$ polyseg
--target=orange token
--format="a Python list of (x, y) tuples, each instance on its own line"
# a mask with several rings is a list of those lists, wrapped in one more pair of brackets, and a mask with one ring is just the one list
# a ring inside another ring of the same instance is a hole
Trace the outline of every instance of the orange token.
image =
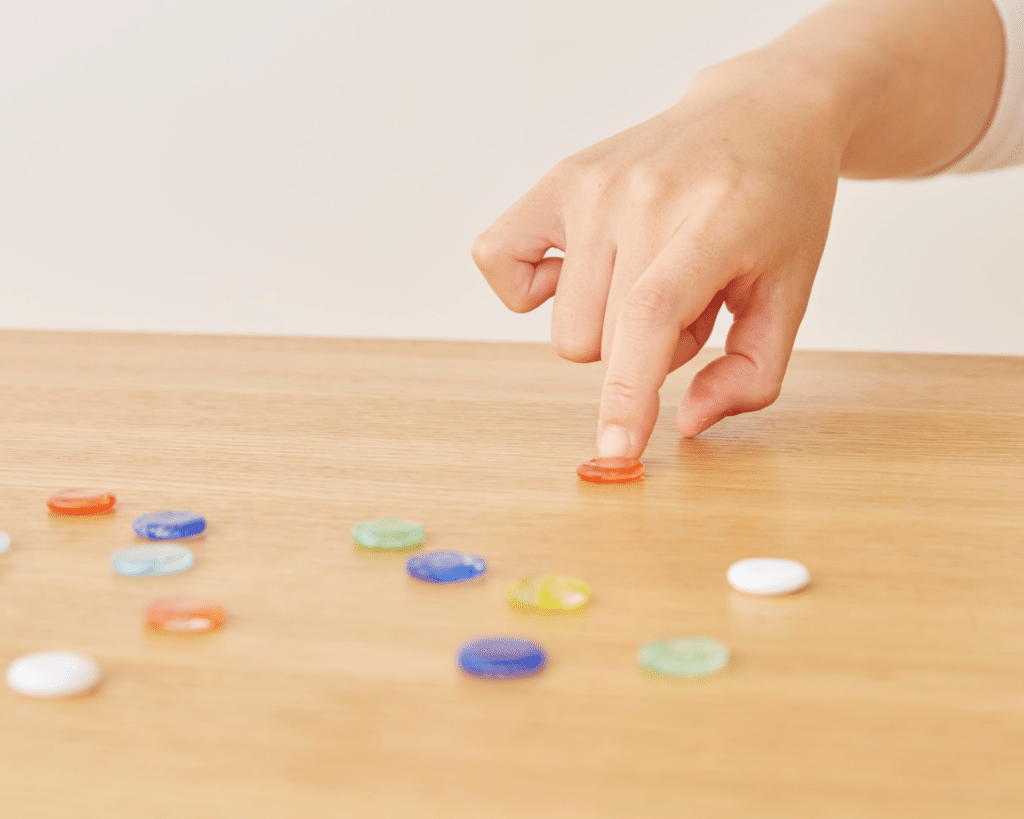
[(594, 458), (581, 464), (577, 468), (577, 473), (580, 478), (587, 481), (597, 483), (623, 483), (639, 481), (645, 476), (645, 466), (637, 459), (621, 457)]
[(86, 515), (99, 514), (109, 511), (115, 505), (116, 499), (114, 494), (103, 490), (88, 488), (74, 488), (60, 491), (50, 496), (47, 500), (47, 505), (53, 512), (66, 515)]
[(146, 615), (148, 625), (162, 631), (182, 633), (194, 633), (214, 630), (222, 625), (225, 619), (225, 610), (220, 604), (210, 599), (198, 597), (176, 597), (157, 600), (148, 607)]

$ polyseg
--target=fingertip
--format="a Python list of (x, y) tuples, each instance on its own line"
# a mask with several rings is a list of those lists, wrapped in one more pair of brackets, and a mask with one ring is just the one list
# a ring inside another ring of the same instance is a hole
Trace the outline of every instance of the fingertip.
[(729, 415), (744, 411), (742, 397), (750, 388), (749, 374), (743, 371), (743, 362), (727, 355), (711, 362), (694, 376), (678, 408), (676, 419), (676, 426), (681, 435), (686, 438), (696, 437)]
[(526, 313), (533, 310), (551, 298), (555, 293), (561, 269), (562, 259), (558, 257), (548, 257), (535, 264), (519, 262), (517, 273), (510, 287), (499, 295), (511, 311), (518, 313)]
[(692, 439), (703, 433), (726, 417), (729, 413), (718, 413), (714, 415), (697, 418), (691, 415), (683, 416), (682, 411), (677, 419), (677, 429), (684, 438)]
[(632, 448), (630, 432), (624, 427), (613, 424), (605, 424), (600, 432), (598, 440), (598, 457), (604, 458), (615, 457), (628, 457)]

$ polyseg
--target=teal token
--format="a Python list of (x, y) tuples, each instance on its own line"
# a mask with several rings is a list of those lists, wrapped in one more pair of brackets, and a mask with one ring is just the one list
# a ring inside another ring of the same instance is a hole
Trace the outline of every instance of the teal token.
[(707, 675), (721, 670), (729, 661), (729, 649), (723, 644), (713, 639), (705, 637), (682, 637), (667, 640), (650, 642), (642, 646), (638, 652), (638, 660), (648, 669), (662, 675), (690, 677)]
[(360, 521), (352, 527), (352, 536), (355, 543), (368, 549), (393, 550), (401, 550), (419, 547), (424, 542), (425, 534), (423, 526), (411, 521), (389, 518), (381, 518), (373, 520)]

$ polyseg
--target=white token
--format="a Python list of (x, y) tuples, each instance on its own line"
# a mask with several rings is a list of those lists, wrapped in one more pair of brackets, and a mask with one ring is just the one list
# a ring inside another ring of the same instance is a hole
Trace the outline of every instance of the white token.
[(6, 679), (10, 688), (23, 695), (37, 697), (61, 697), (77, 695), (89, 691), (97, 685), (100, 679), (100, 669), (96, 662), (88, 656), (68, 651), (47, 651), (24, 655), (11, 663), (7, 669)]
[(739, 561), (731, 565), (727, 572), (728, 583), (736, 590), (755, 595), (781, 595), (788, 594), (801, 590), (809, 584), (811, 578), (808, 569), (802, 564), (796, 561), (778, 558), (752, 558)]
[(11, 538), (6, 532), (0, 531), (0, 554), (8, 550), (11, 544)]

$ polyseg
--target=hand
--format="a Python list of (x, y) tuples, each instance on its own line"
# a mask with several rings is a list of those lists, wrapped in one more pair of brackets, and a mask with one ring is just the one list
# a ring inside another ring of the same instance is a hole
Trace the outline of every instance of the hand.
[[(827, 236), (848, 129), (826, 87), (805, 75), (774, 65), (770, 57), (756, 52), (699, 73), (680, 103), (656, 117), (562, 161), (474, 242), (473, 258), (505, 305), (517, 312), (529, 312), (553, 296), (552, 340), (558, 355), (577, 362), (606, 361), (598, 428), (598, 455), (640, 457), (659, 415), (659, 389), (669, 373), (691, 359), (706, 343), (722, 304), (734, 315), (724, 353), (695, 375), (678, 410), (677, 425), (683, 436), (694, 437), (726, 416), (761, 409), (776, 400)], [(544, 256), (552, 248), (564, 251), (564, 258)]]

